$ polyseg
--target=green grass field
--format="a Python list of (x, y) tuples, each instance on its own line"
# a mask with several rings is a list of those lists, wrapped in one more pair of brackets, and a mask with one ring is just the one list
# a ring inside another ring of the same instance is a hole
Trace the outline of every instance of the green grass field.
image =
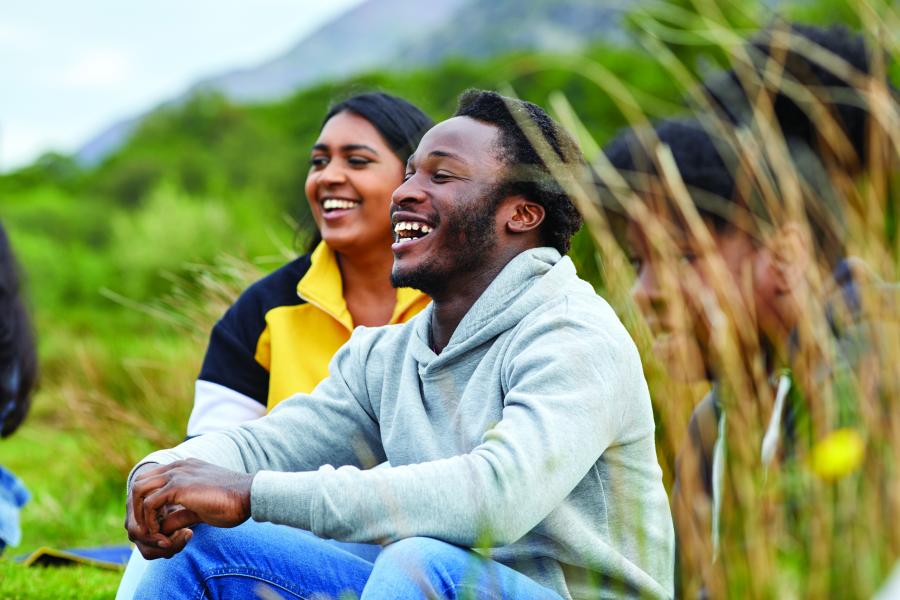
[(124, 517), (122, 487), (104, 476), (105, 469), (90, 467), (92, 453), (88, 449), (86, 434), (60, 430), (60, 425), (41, 418), (34, 418), (2, 445), (2, 462), (25, 480), (33, 497), (22, 514), (23, 541), (19, 547), (7, 549), (0, 561), (0, 599), (102, 599), (114, 597), (121, 573), (90, 566), (52, 567), (25, 567), (15, 562), (13, 558), (29, 553), (42, 546), (61, 548), (127, 542), (122, 525)]

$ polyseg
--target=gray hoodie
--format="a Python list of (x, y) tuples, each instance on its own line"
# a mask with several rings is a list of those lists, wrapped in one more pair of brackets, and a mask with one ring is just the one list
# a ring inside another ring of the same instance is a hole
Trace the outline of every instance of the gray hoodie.
[(518, 255), (501, 272), (463, 318), (445, 349), (437, 356), (430, 347), (432, 305), (407, 324), (357, 329), (330, 364), (330, 376), (309, 395), (299, 394), (281, 403), (270, 415), (229, 431), (193, 438), (174, 449), (153, 453), (142, 462), (166, 463), (193, 456), (237, 471), (255, 473), (251, 493), (252, 518), (307, 529), (322, 537), (383, 544), (413, 536), (427, 536), (480, 551), (568, 597), (673, 596), (673, 527), (656, 455), (650, 398), (636, 347), (612, 309), (576, 273), (572, 262), (551, 248), (538, 248)]

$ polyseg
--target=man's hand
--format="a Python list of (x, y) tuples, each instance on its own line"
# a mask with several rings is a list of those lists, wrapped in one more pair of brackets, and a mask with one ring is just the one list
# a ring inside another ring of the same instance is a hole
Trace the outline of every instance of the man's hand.
[(250, 491), (253, 475), (231, 471), (196, 459), (188, 459), (163, 466), (146, 464), (134, 476), (128, 498), (126, 528), (131, 539), (145, 558), (171, 557), (182, 550), (192, 535), (191, 526), (201, 521), (219, 527), (235, 527), (250, 517)]
[[(170, 530), (165, 533), (152, 534), (145, 528), (139, 525), (134, 517), (132, 485), (130, 485), (126, 505), (126, 514), (125, 527), (129, 538), (145, 558), (149, 560), (160, 558), (169, 558), (181, 550), (189, 540), (192, 534), (191, 529), (183, 529), (179, 531)], [(139, 468), (132, 479), (132, 483), (138, 479), (143, 472), (160, 467), (154, 463), (148, 463)]]

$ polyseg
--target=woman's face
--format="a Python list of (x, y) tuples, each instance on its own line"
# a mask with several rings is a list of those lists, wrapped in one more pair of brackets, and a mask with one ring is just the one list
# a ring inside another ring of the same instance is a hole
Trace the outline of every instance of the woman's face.
[(347, 254), (367, 252), (380, 246), (388, 252), (393, 238), (389, 211), (392, 192), (402, 183), (404, 166), (371, 123), (354, 113), (342, 112), (335, 115), (325, 123), (311, 152), (310, 168), (305, 185), (305, 191), (314, 219), (323, 239), (335, 252)]

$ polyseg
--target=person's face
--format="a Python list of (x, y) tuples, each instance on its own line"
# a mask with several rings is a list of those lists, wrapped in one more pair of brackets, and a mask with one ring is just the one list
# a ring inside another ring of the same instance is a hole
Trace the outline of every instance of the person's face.
[(714, 246), (713, 256), (702, 255), (697, 242), (689, 237), (683, 229), (662, 223), (669, 241), (665, 244), (654, 244), (645, 225), (631, 221), (628, 225), (626, 235), (628, 251), (637, 275), (631, 293), (654, 335), (654, 351), (676, 377), (691, 380), (702, 378), (715, 371), (717, 364), (713, 340), (716, 335), (715, 328), (732, 325), (727, 319), (739, 321), (738, 326), (755, 325), (757, 335), (765, 334), (766, 325), (777, 306), (776, 287), (771, 276), (770, 253), (758, 244), (746, 233), (737, 229), (718, 231), (709, 226)]
[(415, 153), (408, 161), (404, 182), (394, 191), (391, 212), (395, 230), (393, 281), (395, 285), (415, 287), (433, 295), (453, 284), (454, 277), (470, 275), (474, 270), (491, 264), (503, 225), (498, 222), (496, 188), (505, 168), (496, 153), (497, 128), (466, 117), (455, 117), (437, 125), (424, 136)]
[(354, 113), (342, 112), (335, 115), (325, 123), (311, 151), (310, 168), (306, 181), (305, 190), (313, 217), (324, 241), (335, 251), (341, 253), (367, 252), (376, 247), (388, 247), (392, 238), (389, 209), (392, 191), (402, 182), (403, 165), (372, 124)]

